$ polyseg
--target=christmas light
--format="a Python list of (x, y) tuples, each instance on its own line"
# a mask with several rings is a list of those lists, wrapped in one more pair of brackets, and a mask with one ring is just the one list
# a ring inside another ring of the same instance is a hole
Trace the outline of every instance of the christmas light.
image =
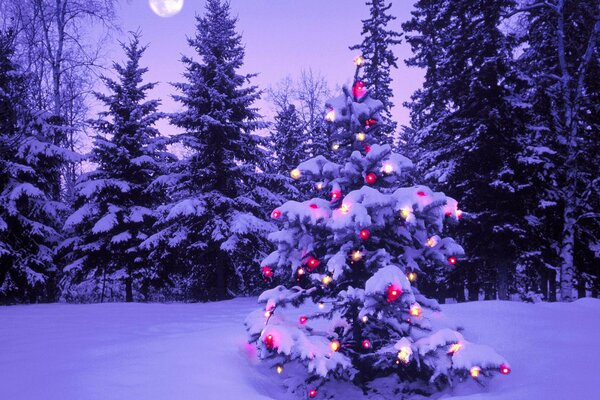
[(365, 177), (365, 182), (370, 185), (374, 184), (377, 180), (377, 177), (375, 173), (371, 172), (372, 173), (368, 173)]
[(415, 304), (411, 306), (410, 311), (410, 315), (417, 317), (421, 316), (422, 312), (422, 308), (417, 304)]
[(450, 211), (446, 211), (445, 214), (446, 217), (448, 217), (452, 216), (452, 212)]
[(340, 212), (343, 214), (347, 214), (349, 212), (349, 208), (348, 204), (344, 203), (340, 206)]
[(332, 351), (336, 352), (340, 349), (341, 345), (339, 341), (338, 340), (334, 340), (330, 342), (330, 347)]
[(300, 178), (301, 176), (301, 172), (298, 168), (291, 170), (290, 175), (292, 178), (296, 180)]
[(337, 190), (335, 190), (331, 192), (331, 200), (334, 201), (339, 199), (343, 196), (342, 195), (341, 191)]
[(278, 209), (276, 209), (272, 211), (271, 217), (275, 219), (276, 219), (280, 218), (281, 214), (281, 211)]
[(367, 229), (362, 229), (359, 234), (360, 238), (364, 240), (368, 240), (370, 237), (370, 231)]
[(354, 64), (359, 67), (363, 65), (364, 61), (364, 59), (362, 55), (355, 57), (354, 60)]
[(417, 274), (415, 272), (411, 271), (412, 272), (409, 272), (407, 276), (410, 282), (415, 282), (417, 279)]
[(427, 196), (425, 195), (427, 194), (423, 191), (418, 191), (416, 194), (421, 197)]
[(397, 300), (402, 294), (402, 289), (395, 285), (389, 285), (387, 289), (387, 302), (391, 302)]
[(277, 374), (281, 374), (283, 371), (283, 366), (281, 364), (277, 364), (276, 366), (276, 370)]
[(460, 350), (463, 346), (461, 343), (455, 343), (451, 345), (448, 351), (448, 354), (453, 354)]
[(305, 316), (300, 316), (299, 318), (299, 322), (302, 326), (303, 325), (307, 322), (308, 318)]
[(457, 263), (457, 258), (453, 256), (449, 256), (451, 257), (447, 257), (449, 258), (447, 259), (449, 264), (454, 265)]
[(377, 124), (377, 120), (370, 118), (365, 121), (365, 126), (368, 128)]
[(363, 256), (363, 253), (359, 250), (353, 250), (351, 254), (351, 259), (355, 262), (357, 262), (361, 260)]
[(437, 244), (437, 239), (435, 237), (431, 237), (429, 238), (428, 238), (426, 243), (428, 247), (432, 248), (436, 246)]
[(312, 256), (307, 259), (306, 263), (308, 267), (309, 271), (312, 271), (320, 265), (320, 261), (314, 257), (313, 258)]
[(322, 279), (322, 283), (325, 285), (329, 285), (332, 281), (333, 280), (331, 276), (327, 275), (325, 275)]
[(404, 363), (404, 364), (408, 364), (408, 363), (410, 359), (410, 349), (407, 347), (402, 347), (399, 352), (397, 356), (398, 360)]
[(462, 210), (456, 210), (456, 213), (457, 219), (461, 219), (463, 213)]
[(362, 341), (362, 347), (365, 349), (369, 349), (371, 348), (371, 344), (370, 340), (366, 339)]
[(384, 164), (382, 169), (385, 174), (391, 174), (394, 170), (393, 164), (387, 163), (385, 164)]
[(274, 346), (274, 339), (272, 335), (269, 335), (264, 338), (264, 343), (268, 349), (272, 349)]
[(273, 272), (271, 268), (268, 266), (263, 266), (262, 269), (263, 276), (266, 278), (269, 278), (273, 276)]
[(408, 219), (411, 213), (411, 211), (407, 208), (402, 208), (400, 211), (401, 216), (405, 219)]
[(321, 302), (318, 303), (318, 308), (320, 309), (324, 309), (325, 307), (325, 303)]
[(470, 369), (470, 373), (471, 377), (476, 378), (480, 375), (481, 369), (480, 367), (476, 366), (475, 366)]
[(303, 269), (305, 268), (299, 267), (297, 270), (297, 276), (300, 277), (302, 276), (307, 272)]
[(314, 203), (312, 203), (308, 206), (312, 209), (318, 209), (318, 205)]
[(367, 155), (371, 150), (371, 146), (367, 143), (365, 143), (364, 146), (364, 150)]
[(309, 397), (311, 398), (315, 398), (317, 395), (317, 391), (316, 389), (313, 389), (309, 390)]
[(324, 187), (324, 183), (322, 182), (317, 182), (315, 185), (316, 189), (319, 191), (321, 191)]
[(266, 311), (265, 311), (264, 315), (267, 319), (268, 318), (272, 315), (272, 311), (268, 310)]
[(508, 365), (504, 364), (500, 365), (500, 370), (501, 374), (506, 375), (510, 374), (511, 370), (511, 369)]
[(363, 323), (367, 323), (368, 321), (369, 320), (367, 315), (364, 315), (361, 319)]
[(367, 91), (365, 83), (361, 81), (356, 81), (358, 82), (355, 82), (352, 88), (352, 93), (354, 97), (354, 98), (359, 99), (363, 97), (366, 93)]
[(327, 114), (326, 112), (325, 118), (327, 121), (332, 122), (335, 120), (335, 111), (332, 109), (328, 109)]
[(363, 141), (367, 138), (366, 137), (365, 133), (361, 132), (357, 134), (356, 135), (356, 139), (359, 141)]
[(340, 144), (336, 143), (333, 143), (335, 144), (332, 144), (332, 150), (336, 151), (340, 148)]

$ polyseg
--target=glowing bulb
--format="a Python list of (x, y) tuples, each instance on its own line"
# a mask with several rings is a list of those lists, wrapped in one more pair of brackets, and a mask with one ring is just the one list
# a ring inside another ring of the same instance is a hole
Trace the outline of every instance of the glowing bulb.
[(311, 389), (309, 392), (309, 397), (311, 398), (315, 398), (317, 396), (317, 392), (316, 389)]
[(267, 348), (272, 349), (274, 346), (274, 339), (272, 335), (269, 335), (265, 337), (264, 342)]
[(340, 148), (340, 144), (339, 143), (335, 143), (333, 144), (332, 145), (332, 150), (336, 151)]
[(355, 262), (356, 262), (360, 261), (363, 257), (363, 253), (359, 250), (354, 250), (351, 254), (351, 259)]
[(339, 341), (338, 340), (334, 340), (330, 342), (330, 347), (332, 351), (336, 352), (340, 349), (341, 345)]
[(326, 120), (330, 122), (333, 122), (335, 119), (335, 111), (333, 109), (329, 109), (326, 114), (325, 117)]
[(324, 309), (325, 307), (325, 303), (321, 302), (319, 302), (318, 307), (320, 309)]
[(407, 276), (410, 282), (415, 282), (417, 279), (417, 274), (415, 272), (411, 271), (412, 272), (409, 272)]
[(437, 244), (437, 239), (435, 237), (431, 237), (429, 238), (428, 238), (426, 243), (428, 247), (432, 248), (436, 246)]
[(363, 65), (364, 61), (364, 57), (361, 55), (354, 58), (354, 64), (359, 67)]
[(400, 288), (395, 285), (389, 285), (387, 289), (387, 301), (390, 302), (397, 300), (402, 294), (402, 292), (401, 288)]
[(307, 322), (308, 318), (306, 316), (303, 316), (299, 317), (299, 322), (302, 326), (303, 325)]
[(359, 141), (363, 141), (367, 138), (366, 137), (365, 133), (361, 132), (357, 134), (356, 135), (356, 139)]
[(500, 370), (501, 374), (506, 375), (507, 375), (511, 372), (511, 368), (507, 365), (506, 364), (502, 364), (500, 367)]
[(422, 308), (417, 304), (415, 304), (411, 306), (410, 311), (410, 315), (417, 317), (419, 317), (422, 313)]
[(300, 178), (301, 176), (301, 172), (298, 168), (291, 170), (290, 175), (292, 178), (296, 180)]
[(397, 356), (398, 359), (405, 364), (406, 364), (409, 362), (410, 358), (410, 349), (407, 347), (402, 347), (399, 352)]
[(281, 364), (277, 364), (276, 366), (276, 370), (277, 374), (281, 374), (283, 371), (283, 366)]
[(364, 315), (361, 319), (363, 323), (367, 323), (369, 319), (367, 315)]
[(275, 209), (274, 211), (273, 209), (272, 215), (271, 213), (272, 218), (277, 219), (281, 217), (281, 211), (279, 209)]
[(317, 182), (315, 185), (316, 189), (319, 191), (321, 191), (324, 187), (324, 183), (322, 182)]
[(377, 180), (377, 176), (375, 173), (371, 172), (372, 173), (368, 173), (365, 177), (365, 182), (370, 185), (375, 183)]
[(456, 210), (456, 215), (457, 219), (461, 219), (463, 213), (462, 210)]
[(308, 267), (309, 271), (311, 271), (318, 267), (320, 265), (320, 261), (314, 257), (310, 256), (306, 262), (306, 263)]
[(447, 259), (449, 263), (449, 264), (454, 265), (457, 263), (457, 258), (453, 256), (451, 256)]
[(370, 340), (366, 339), (362, 341), (362, 347), (365, 349), (369, 349), (371, 348), (371, 344)]
[(401, 216), (405, 219), (408, 219), (410, 215), (411, 212), (410, 211), (408, 208), (402, 208), (400, 211)]
[(273, 276), (273, 272), (271, 268), (268, 266), (263, 266), (262, 269), (263, 276), (266, 278), (269, 278)]
[(480, 367), (476, 366), (475, 366), (470, 369), (470, 373), (471, 377), (476, 378), (480, 375), (481, 369)]
[(451, 345), (449, 349), (448, 354), (453, 354), (460, 350), (463, 346), (461, 343), (455, 343)]
[(421, 197), (427, 196), (425, 195), (427, 194), (423, 191), (418, 191), (416, 194)]
[(360, 238), (364, 240), (368, 240), (370, 237), (370, 231), (367, 229), (362, 229), (359, 234)]
[(348, 204), (343, 203), (340, 207), (340, 212), (343, 214), (347, 214), (349, 212), (349, 208)]
[(382, 170), (383, 168), (383, 172), (387, 174), (391, 174), (394, 170), (394, 168), (392, 164), (388, 163), (386, 164), (384, 164)]
[(306, 271), (305, 272), (304, 268), (300, 267), (299, 269), (298, 267), (297, 274), (299, 277), (304, 275)]
[(264, 315), (267, 319), (268, 318), (272, 315), (272, 312), (268, 310), (266, 311), (265, 311)]
[(325, 275), (322, 279), (323, 284), (327, 285), (331, 283), (332, 281), (332, 277), (328, 275)]

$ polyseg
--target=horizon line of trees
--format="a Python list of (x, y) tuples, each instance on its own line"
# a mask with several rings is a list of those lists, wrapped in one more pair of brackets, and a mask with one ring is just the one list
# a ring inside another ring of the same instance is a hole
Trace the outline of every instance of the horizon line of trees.
[[(252, 76), (239, 74), (245, 52), (227, 1), (208, 0), (205, 14), (196, 18), (196, 32), (187, 40), (195, 56), (181, 58), (186, 68), (183, 82), (173, 84), (183, 111), (168, 115), (159, 112), (160, 100), (146, 98), (155, 83), (144, 81), (143, 55), (146, 48), (136, 32), (122, 46), (126, 61), (113, 64), (114, 78), (101, 77), (107, 93), (93, 93), (104, 109), (95, 120), (85, 119), (92, 72), (102, 49), (82, 45), (89, 39), (80, 28), (86, 21), (114, 28), (113, 2), (27, 0), (19, 5), (0, 1), (2, 11), (17, 17), (0, 35), (0, 304), (65, 300), (70, 302), (212, 300), (257, 293), (266, 287), (258, 263), (271, 250), (267, 236), (275, 230), (270, 212), (287, 199), (305, 200), (318, 195), (318, 188), (296, 182), (288, 174), (299, 162), (319, 154), (335, 160), (337, 148), (324, 123), (324, 104), (331, 92), (325, 79), (308, 68), (297, 80), (285, 79), (266, 92), (277, 111), (272, 124), (266, 124), (253, 105), (262, 93), (249, 83)], [(412, 19), (402, 24), (402, 34), (392, 27), (391, 4), (384, 0), (369, 0), (369, 18), (363, 20), (362, 42), (350, 48), (363, 54), (365, 79), (373, 97), (383, 102), (381, 140), (396, 136), (397, 150), (416, 162), (415, 179), (458, 199), (465, 216), (452, 233), (468, 254), (453, 271), (439, 270), (416, 281), (420, 291), (443, 302), (515, 297), (528, 301), (600, 296), (600, 191), (598, 129), (600, 10), (593, 0), (585, 0), (576, 8), (571, 0), (524, 4), (506, 0), (441, 2), (417, 0)], [(415, 54), (405, 63), (426, 70), (425, 82), (406, 105), (411, 111), (411, 124), (398, 129), (389, 112), (393, 108), (390, 72), (399, 62), (392, 49), (404, 37)], [(78, 153), (78, 136), (89, 127), (95, 132), (93, 150), (86, 157)], [(182, 133), (172, 137), (163, 137), (153, 124), (164, 117)], [(183, 145), (186, 153), (177, 157), (170, 151), (173, 144)], [(82, 172), (81, 161), (90, 161), (93, 170)], [(256, 133), (268, 128), (268, 137)], [(57, 52), (61, 38), (65, 49)]]

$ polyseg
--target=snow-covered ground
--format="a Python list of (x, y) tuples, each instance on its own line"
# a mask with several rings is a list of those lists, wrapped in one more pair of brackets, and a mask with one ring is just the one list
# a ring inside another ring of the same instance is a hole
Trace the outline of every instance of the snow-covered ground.
[[(230, 301), (206, 304), (120, 304), (68, 305), (62, 304), (4, 307), (0, 309), (0, 399), (21, 400), (153, 400), (157, 399), (182, 400), (250, 400), (287, 398), (279, 390), (277, 376), (262, 376), (249, 362), (244, 349), (245, 334), (243, 324), (246, 315), (256, 307), (256, 299), (238, 299)], [(482, 302), (443, 306), (445, 313), (465, 327), (466, 339), (492, 346), (510, 360), (513, 371), (509, 376), (498, 376), (486, 387), (473, 394), (476, 385), (471, 382), (443, 398), (457, 400), (543, 400), (600, 399), (600, 300), (584, 299), (571, 304), (525, 304), (513, 302)]]

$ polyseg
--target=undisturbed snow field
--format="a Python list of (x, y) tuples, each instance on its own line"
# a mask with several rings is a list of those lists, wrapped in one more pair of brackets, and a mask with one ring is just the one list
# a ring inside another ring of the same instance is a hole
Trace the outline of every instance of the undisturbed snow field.
[[(0, 307), (0, 399), (15, 400), (188, 400), (239, 400), (286, 399), (278, 387), (278, 377), (260, 375), (245, 356), (243, 322), (247, 314), (256, 307), (256, 299), (248, 298), (208, 304), (117, 304), (71, 305), (62, 304)], [(600, 399), (600, 300), (583, 299), (571, 304), (528, 304), (495, 301), (443, 306), (444, 312), (464, 327), (466, 339), (492, 346), (510, 361), (513, 372), (508, 376), (499, 376), (474, 395), (472, 381), (442, 398), (457, 400), (585, 400)]]

